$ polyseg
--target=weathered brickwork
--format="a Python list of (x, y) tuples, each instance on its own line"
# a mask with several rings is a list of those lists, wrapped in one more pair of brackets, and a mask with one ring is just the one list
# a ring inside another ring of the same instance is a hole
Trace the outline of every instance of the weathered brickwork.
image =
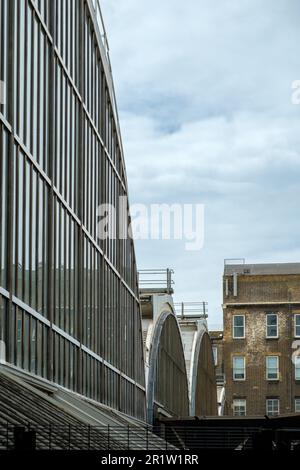
[[(229, 273), (225, 270), (223, 284), (224, 341), (223, 343), (224, 367), (226, 379), (226, 399), (228, 406), (228, 414), (233, 415), (233, 399), (246, 399), (246, 415), (266, 415), (266, 398), (279, 398), (280, 414), (291, 413), (295, 412), (295, 398), (300, 397), (300, 381), (295, 380), (295, 367), (292, 361), (293, 344), (295, 340), (294, 319), (295, 314), (300, 314), (300, 264), (299, 268), (299, 274), (276, 274), (276, 264), (274, 267), (275, 274), (244, 274), (237, 269), (238, 274), (235, 281), (233, 274), (234, 270), (231, 266)], [(244, 381), (234, 381), (232, 365), (234, 356), (244, 356), (246, 363), (246, 376)], [(266, 380), (266, 359), (267, 355), (278, 356), (279, 360), (279, 375), (278, 380)], [(278, 338), (266, 339), (266, 317), (267, 313), (274, 313), (278, 315)], [(233, 315), (245, 315), (245, 339), (233, 339), (233, 319)], [(243, 270), (248, 271), (246, 265)]]

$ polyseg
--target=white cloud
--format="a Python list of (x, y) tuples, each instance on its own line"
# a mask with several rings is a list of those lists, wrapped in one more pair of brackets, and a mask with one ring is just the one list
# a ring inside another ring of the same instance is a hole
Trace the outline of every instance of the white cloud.
[(299, 131), (300, 107), (291, 105), (291, 82), (300, 77), (300, 64), (298, 50), (300, 32), (298, 23), (300, 4), (295, 0), (262, 1), (254, 0), (226, 0), (217, 4), (206, 0), (154, 0), (150, 3), (143, 0), (102, 0), (111, 48), (111, 55), (122, 127), (131, 203), (197, 202), (206, 204), (206, 237), (204, 249), (197, 254), (184, 251), (184, 243), (178, 242), (141, 241), (137, 243), (137, 260), (140, 267), (175, 267), (176, 300), (209, 300), (212, 323), (219, 322), (221, 317), (221, 279), (224, 257), (246, 257), (250, 262), (300, 261), (300, 250), (298, 242), (300, 227), (298, 203), (300, 199), (300, 135)]

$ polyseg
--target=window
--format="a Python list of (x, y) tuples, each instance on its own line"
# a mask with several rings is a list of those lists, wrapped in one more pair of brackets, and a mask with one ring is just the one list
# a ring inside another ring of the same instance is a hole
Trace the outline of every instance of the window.
[(218, 351), (217, 347), (214, 347), (212, 348), (213, 352), (214, 362), (215, 366), (217, 366), (218, 360)]
[(294, 314), (294, 333), (295, 337), (300, 337), (300, 314), (296, 314), (295, 316)]
[(300, 398), (298, 397), (296, 398), (295, 399), (295, 411), (296, 413), (300, 413)]
[(234, 399), (233, 402), (233, 415), (236, 416), (246, 416), (246, 399)]
[(269, 416), (275, 416), (279, 415), (279, 399), (277, 398), (266, 399), (266, 414)]
[(245, 338), (245, 316), (243, 315), (234, 315), (233, 318), (233, 338), (238, 339), (240, 338), (241, 339)]
[(271, 313), (266, 315), (266, 337), (269, 338), (278, 338), (278, 315), (276, 314)]
[(238, 356), (240, 357), (233, 357), (233, 379), (236, 380), (245, 380), (245, 357)]
[(294, 357), (295, 371), (295, 380), (300, 380), (300, 356), (296, 356)]
[(279, 378), (279, 360), (278, 356), (270, 356), (266, 357), (266, 376), (267, 380), (278, 380)]

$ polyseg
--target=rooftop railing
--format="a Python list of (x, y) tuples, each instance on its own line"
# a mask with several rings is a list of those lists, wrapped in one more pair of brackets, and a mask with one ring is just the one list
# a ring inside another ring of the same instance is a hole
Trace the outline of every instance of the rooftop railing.
[(6, 423), (0, 422), (0, 451), (11, 450), (27, 451), (42, 450), (50, 451), (65, 450), (79, 451), (136, 450), (175, 450), (174, 445), (165, 440), (164, 435), (160, 436), (158, 430), (150, 426), (136, 426), (132, 425), (116, 426), (108, 426), (70, 425), (38, 425), (32, 424), (16, 426)]
[(165, 291), (170, 294), (173, 293), (174, 280), (172, 278), (174, 271), (171, 269), (145, 269), (143, 270), (139, 270), (138, 275), (139, 289), (142, 290), (146, 289), (147, 290), (161, 290)]
[(100, 0), (92, 0), (92, 2), (96, 17), (99, 30), (103, 45), (105, 49), (106, 55), (109, 62), (110, 64), (109, 55), (109, 45), (106, 31), (100, 5)]

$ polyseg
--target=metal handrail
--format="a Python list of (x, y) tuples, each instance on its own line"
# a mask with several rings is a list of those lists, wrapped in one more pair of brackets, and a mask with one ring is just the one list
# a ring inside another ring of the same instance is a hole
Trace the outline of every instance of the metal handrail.
[(109, 44), (108, 42), (106, 30), (102, 13), (100, 5), (100, 0), (92, 0), (92, 3), (94, 8), (98, 26), (99, 28), (100, 34), (105, 50), (109, 63), (110, 65), (109, 56)]
[[(111, 83), (111, 102), (115, 117), (116, 121), (117, 132), (118, 132), (120, 139), (121, 157), (123, 161), (124, 158), (123, 153), (124, 155), (121, 137), (121, 131), (118, 110), (117, 106), (116, 93), (114, 83), (112, 70), (110, 58), (110, 49), (106, 30), (100, 4), (100, 0), (91, 0), (91, 4), (94, 10), (94, 15), (98, 26), (100, 39), (104, 48), (104, 50), (111, 78), (110, 85)], [(126, 170), (124, 164), (124, 169), (125, 177), (126, 179)]]
[(208, 303), (203, 301), (201, 302), (175, 302), (174, 304), (176, 315), (182, 317), (182, 318), (187, 317), (207, 318), (208, 316)]
[[(92, 4), (94, 9), (94, 12), (97, 23), (99, 30), (101, 40), (104, 48), (108, 66), (109, 66), (109, 70), (112, 77), (112, 70), (109, 51), (110, 52), (109, 44), (106, 30), (100, 4), (100, 0), (92, 0)], [(120, 133), (119, 121), (116, 100), (116, 96), (114, 83), (112, 78), (112, 103), (116, 115), (117, 121), (117, 125)]]
[(167, 289), (170, 293), (172, 290), (172, 286), (174, 285), (174, 281), (172, 278), (174, 271), (168, 268), (166, 269), (144, 269), (138, 271), (138, 281), (140, 289), (147, 288), (156, 288)]
[[(231, 423), (210, 423), (210, 421), (203, 421), (201, 426), (197, 425), (172, 425), (152, 427), (147, 426), (138, 428), (134, 426), (88, 426), (74, 425), (56, 426), (52, 424), (44, 426), (31, 424), (30, 426), (16, 426), (0, 422), (0, 450), (63, 450), (67, 451), (72, 450), (156, 450), (201, 449), (230, 449), (253, 448), (255, 437), (261, 429), (260, 425), (241, 422), (240, 426), (236, 420)], [(272, 421), (268, 420), (271, 425), (272, 430)]]
[(146, 425), (138, 427), (133, 425), (113, 426), (109, 425), (103, 426), (93, 426), (81, 424), (57, 424), (42, 425), (30, 423), (16, 426), (6, 422), (0, 422), (0, 450), (10, 450), (20, 448), (24, 450), (33, 450), (37, 449), (50, 450), (119, 450), (123, 449), (146, 450), (162, 450), (166, 448), (175, 449), (174, 445), (166, 443), (164, 438), (160, 437), (160, 433), (151, 426)]

